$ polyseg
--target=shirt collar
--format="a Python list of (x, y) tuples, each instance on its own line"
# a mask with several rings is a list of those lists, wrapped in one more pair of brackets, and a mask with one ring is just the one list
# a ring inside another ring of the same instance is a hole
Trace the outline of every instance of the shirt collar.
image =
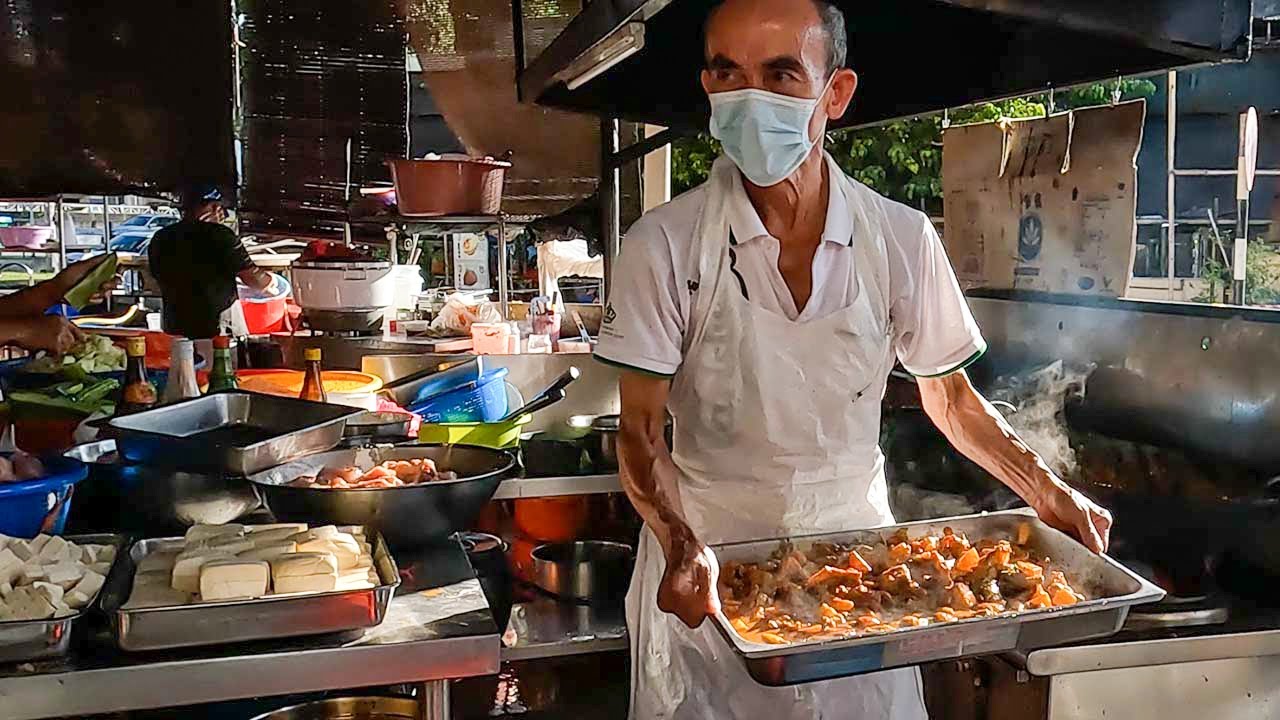
[[(728, 217), (731, 231), (737, 244), (741, 244), (763, 237), (770, 237), (757, 212), (751, 204), (743, 186), (740, 173), (736, 172), (733, 175), (732, 187), (728, 203)], [(822, 239), (842, 246), (852, 246), (853, 238), (853, 223), (847, 200), (838, 179), (833, 177), (829, 182), (829, 196), (828, 209)]]

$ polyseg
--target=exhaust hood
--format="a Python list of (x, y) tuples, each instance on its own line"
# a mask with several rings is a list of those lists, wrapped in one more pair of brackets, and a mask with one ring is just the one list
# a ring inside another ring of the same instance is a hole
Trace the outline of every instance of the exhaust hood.
[[(849, 66), (860, 74), (859, 92), (847, 114), (835, 127), (861, 126), (968, 104), (1090, 82), (1212, 62), (1247, 59), (1250, 51), (1251, 0), (836, 0), (846, 14), (850, 39)], [(575, 111), (685, 129), (705, 128), (708, 109), (697, 75), (703, 64), (701, 28), (711, 0), (592, 0), (555, 40), (519, 75), (520, 100)]]

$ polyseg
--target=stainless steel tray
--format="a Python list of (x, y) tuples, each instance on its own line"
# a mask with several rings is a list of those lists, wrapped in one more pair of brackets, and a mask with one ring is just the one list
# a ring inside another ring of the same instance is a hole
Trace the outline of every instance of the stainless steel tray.
[(118, 433), (118, 449), (127, 460), (193, 470), (220, 471), (245, 476), (288, 462), (308, 454), (330, 450), (340, 442), (348, 419), (365, 412), (359, 408), (242, 392), (230, 392), (210, 395), (110, 420), (106, 425)]
[[(871, 544), (882, 541), (901, 527), (914, 534), (939, 533), (947, 526), (976, 540), (989, 537), (1012, 537), (1020, 524), (1031, 523), (1031, 545), (1044, 552), (1090, 600), (1068, 607), (1028, 611), (991, 618), (979, 618), (848, 639), (777, 646), (750, 642), (738, 635), (721, 612), (714, 623), (760, 685), (780, 686), (832, 679), (928, 662), (1058, 645), (1111, 635), (1120, 630), (1131, 606), (1160, 600), (1165, 592), (1106, 556), (1096, 555), (1068, 536), (1044, 524), (1030, 510), (1024, 509), (789, 539), (801, 550), (816, 542)], [(712, 546), (720, 563), (761, 561), (777, 548), (782, 539)]]
[[(91, 611), (96, 609), (99, 598), (103, 596), (106, 584), (81, 611), (65, 617), (45, 620), (11, 621), (0, 622), (0, 663), (21, 662), (64, 656), (68, 652), (73, 628)], [(118, 534), (64, 535), (64, 539), (77, 544), (113, 545), (116, 549), (116, 556), (107, 575), (108, 581), (118, 573), (123, 558), (126, 554), (125, 538)]]
[(144, 651), (283, 638), (366, 629), (379, 625), (384, 619), (393, 594), (400, 583), (399, 571), (382, 537), (366, 528), (366, 536), (371, 539), (374, 565), (381, 581), (375, 588), (172, 606), (129, 609), (124, 607), (132, 590), (134, 573), (141, 558), (154, 551), (174, 548), (182, 545), (182, 538), (147, 539), (135, 543), (127, 555), (128, 565), (117, 572), (103, 599), (103, 608), (110, 616), (112, 632), (119, 647), (127, 651)]

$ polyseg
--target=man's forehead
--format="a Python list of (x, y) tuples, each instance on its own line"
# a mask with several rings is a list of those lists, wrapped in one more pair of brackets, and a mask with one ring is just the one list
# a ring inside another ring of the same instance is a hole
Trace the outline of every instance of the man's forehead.
[(825, 58), (825, 37), (820, 18), (813, 3), (794, 0), (727, 0), (714, 9), (706, 28), (706, 56), (708, 60), (719, 55), (743, 66), (761, 64), (780, 57), (793, 57), (810, 64), (821, 64)]

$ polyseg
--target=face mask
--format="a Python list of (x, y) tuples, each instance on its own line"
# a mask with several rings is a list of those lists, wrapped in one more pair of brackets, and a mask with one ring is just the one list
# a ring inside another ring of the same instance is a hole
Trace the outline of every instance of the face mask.
[(763, 187), (775, 185), (788, 177), (800, 166), (815, 144), (809, 137), (809, 125), (818, 103), (830, 86), (829, 82), (815, 99), (796, 98), (757, 89), (747, 89), (710, 94), (711, 112), (710, 132), (722, 145), (726, 154), (753, 184)]

